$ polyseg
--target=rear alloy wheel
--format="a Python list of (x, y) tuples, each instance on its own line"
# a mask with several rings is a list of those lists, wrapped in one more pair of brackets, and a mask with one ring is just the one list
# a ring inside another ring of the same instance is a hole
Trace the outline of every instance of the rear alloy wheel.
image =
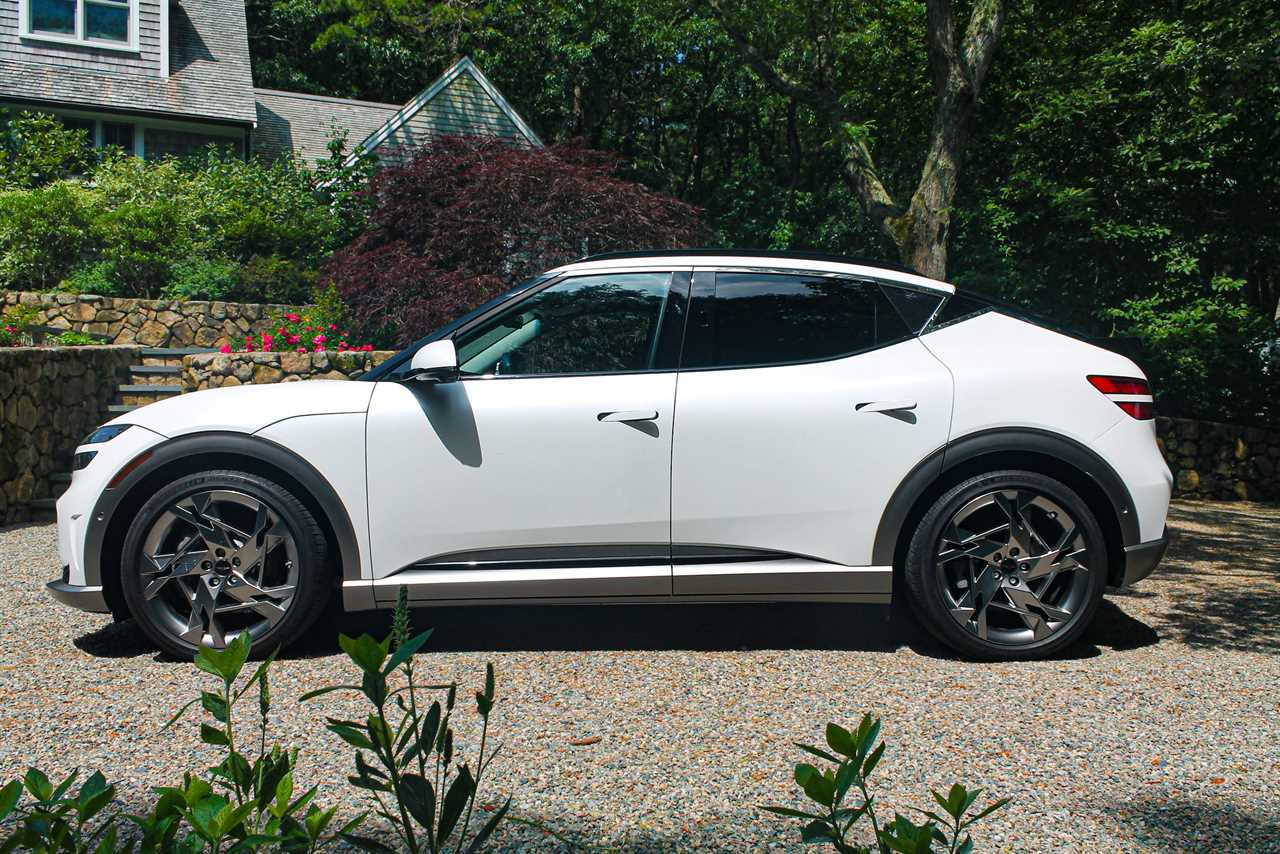
[(167, 652), (180, 657), (191, 657), (201, 644), (220, 648), (246, 632), (257, 656), (295, 639), (318, 615), (326, 597), (324, 537), (311, 514), (297, 498), (276, 483), (244, 472), (216, 471), (187, 476), (159, 491), (141, 510), (126, 536), (122, 585), (126, 602), (145, 632)]
[(912, 603), (928, 630), (962, 653), (987, 658), (1023, 659), (1046, 656), (1073, 642), (1085, 630), (1100, 600), (1107, 575), (1106, 550), (1098, 523), (1084, 502), (1063, 483), (1033, 472), (1005, 471), (972, 478), (944, 494), (924, 516), (909, 546), (905, 576)]

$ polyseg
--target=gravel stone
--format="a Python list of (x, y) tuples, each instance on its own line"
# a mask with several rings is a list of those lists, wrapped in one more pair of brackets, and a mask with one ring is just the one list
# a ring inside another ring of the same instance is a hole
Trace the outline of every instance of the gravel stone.
[[(490, 803), (514, 794), (514, 812), (577, 840), (631, 852), (802, 851), (796, 826), (754, 809), (763, 802), (800, 806), (790, 771), (800, 756), (791, 741), (818, 743), (827, 720), (853, 724), (864, 710), (883, 717), (887, 753), (877, 772), (883, 812), (927, 803), (927, 790), (959, 780), (1015, 802), (975, 829), (979, 852), (1280, 851), (1280, 746), (1276, 723), (1280, 705), (1280, 506), (1177, 502), (1170, 518), (1175, 539), (1160, 571), (1132, 591), (1110, 597), (1083, 642), (1051, 662), (977, 665), (955, 659), (906, 618), (887, 619), (887, 609), (824, 605), (478, 607), (414, 612), (415, 626), (437, 629), (419, 666), (429, 682), (457, 678), (464, 687), (479, 687), (486, 659), (496, 663), (500, 701), (490, 735), (503, 745), (484, 792)], [(131, 625), (57, 606), (41, 587), (58, 573), (53, 525), (0, 528), (0, 586), (6, 606), (0, 632), (0, 779), (12, 778), (33, 762), (53, 771), (97, 767), (119, 784), (126, 807), (141, 808), (150, 787), (177, 782), (183, 770), (211, 764), (215, 750), (199, 743), (194, 718), (163, 734), (159, 727), (206, 679), (189, 664), (161, 659)], [(321, 797), (351, 815), (367, 805), (344, 781), (352, 762), (348, 748), (322, 727), (323, 715), (364, 715), (359, 702), (336, 694), (299, 706), (302, 692), (348, 679), (352, 670), (336, 647), (336, 632), (386, 631), (386, 615), (333, 615), (272, 669), (274, 739), (301, 746), (302, 785), (321, 784)], [(495, 839), (495, 851), (565, 851), (567, 846), (535, 831), (510, 826)], [(475, 731), (463, 725), (461, 743), (473, 750)]]

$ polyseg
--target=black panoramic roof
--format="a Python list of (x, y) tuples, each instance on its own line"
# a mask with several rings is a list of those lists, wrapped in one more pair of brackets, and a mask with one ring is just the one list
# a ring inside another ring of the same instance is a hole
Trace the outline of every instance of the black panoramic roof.
[(608, 260), (619, 260), (669, 256), (686, 257), (763, 257), (784, 260), (817, 261), (852, 264), (918, 275), (916, 270), (896, 262), (861, 257), (809, 252), (702, 248), (695, 249), (653, 250), (604, 253), (584, 257), (573, 263)]

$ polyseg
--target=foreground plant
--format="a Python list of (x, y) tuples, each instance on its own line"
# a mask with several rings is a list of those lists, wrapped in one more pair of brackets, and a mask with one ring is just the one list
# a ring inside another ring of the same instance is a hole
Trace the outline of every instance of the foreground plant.
[[(907, 817), (896, 813), (892, 822), (882, 824), (875, 811), (876, 797), (869, 791), (868, 780), (885, 752), (885, 742), (879, 741), (880, 721), (865, 714), (853, 733), (834, 723), (828, 723), (825, 734), (828, 750), (797, 743), (797, 748), (835, 765), (822, 771), (809, 762), (795, 765), (795, 780), (807, 797), (822, 809), (817, 813), (780, 806), (762, 806), (763, 810), (782, 816), (805, 820), (800, 836), (805, 843), (828, 843), (841, 854), (890, 854), (895, 851), (904, 854), (971, 854), (974, 844), (968, 829), (975, 823), (1005, 806), (1010, 798), (997, 800), (973, 815), (968, 814), (981, 794), (981, 789), (970, 791), (960, 784), (953, 785), (946, 796), (932, 790), (932, 796), (944, 815), (931, 810), (917, 810), (927, 821), (918, 825)], [(850, 842), (850, 833), (864, 818), (869, 824), (875, 848)], [(844, 802), (852, 791), (859, 801), (849, 806)]]
[[(310, 852), (325, 844), (347, 837), (364, 821), (365, 813), (333, 829), (336, 807), (325, 809), (315, 804), (316, 786), (295, 798), (293, 780), (298, 750), (286, 750), (277, 745), (266, 747), (271, 705), (268, 672), (275, 655), (264, 660), (241, 686), (236, 684), (247, 661), (251, 643), (247, 633), (241, 633), (221, 651), (202, 646), (194, 659), (197, 668), (222, 680), (219, 690), (205, 691), (177, 712), (164, 728), (170, 727), (198, 702), (212, 720), (200, 722), (201, 741), (225, 749), (223, 761), (208, 770), (208, 779), (187, 773), (180, 786), (159, 789), (160, 798), (150, 816), (127, 816), (144, 834), (144, 851), (183, 851), (238, 852), (270, 847), (292, 852)], [(247, 756), (237, 744), (236, 706), (256, 688), (258, 723), (256, 751)], [(193, 831), (181, 841), (176, 840), (179, 829), (184, 824)]]
[(118, 829), (110, 819), (96, 822), (97, 827), (90, 831), (94, 819), (115, 799), (115, 785), (108, 785), (102, 774), (95, 771), (73, 795), (69, 793), (80, 772), (74, 771), (55, 785), (38, 769), (30, 768), (21, 780), (12, 781), (0, 789), (0, 824), (11, 819), (15, 830), (0, 843), (0, 851), (6, 852), (21, 849), (39, 852), (67, 852), (71, 854), (103, 854), (117, 850)]
[[(352, 785), (371, 792), (377, 804), (377, 814), (391, 823), (405, 848), (412, 854), (445, 852), (453, 842), (452, 852), (477, 852), (506, 816), (512, 799), (495, 809), (468, 843), (468, 836), (480, 782), (498, 750), (486, 753), (489, 718), (495, 702), (495, 681), (492, 663), (487, 666), (483, 689), (474, 692), (476, 711), (483, 723), (475, 765), (455, 761), (455, 739), (451, 723), (458, 694), (458, 684), (420, 685), (415, 681), (413, 658), (432, 634), (429, 630), (411, 638), (405, 590), (401, 588), (391, 634), (380, 643), (367, 634), (354, 639), (341, 634), (339, 643), (361, 672), (361, 684), (331, 686), (303, 695), (304, 701), (338, 690), (358, 691), (374, 709), (363, 721), (327, 718), (329, 729), (357, 749), (354, 757), (356, 773), (348, 778)], [(343, 839), (364, 849), (384, 854), (390, 849), (375, 840), (344, 834)], [(432, 693), (444, 696), (424, 706)]]

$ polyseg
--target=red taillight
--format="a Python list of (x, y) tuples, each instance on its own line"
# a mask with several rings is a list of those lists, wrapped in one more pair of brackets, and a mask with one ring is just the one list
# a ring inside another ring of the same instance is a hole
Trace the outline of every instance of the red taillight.
[(1150, 386), (1145, 379), (1111, 376), (1091, 375), (1087, 377), (1091, 384), (1102, 393), (1107, 394), (1134, 395), (1151, 395)]
[[(1100, 392), (1111, 397), (1116, 405), (1133, 418), (1140, 420), (1149, 420), (1154, 418), (1154, 407), (1148, 382), (1144, 379), (1138, 378), (1096, 375), (1088, 375), (1087, 380)], [(1127, 397), (1144, 397), (1148, 400), (1115, 400), (1116, 396)]]

